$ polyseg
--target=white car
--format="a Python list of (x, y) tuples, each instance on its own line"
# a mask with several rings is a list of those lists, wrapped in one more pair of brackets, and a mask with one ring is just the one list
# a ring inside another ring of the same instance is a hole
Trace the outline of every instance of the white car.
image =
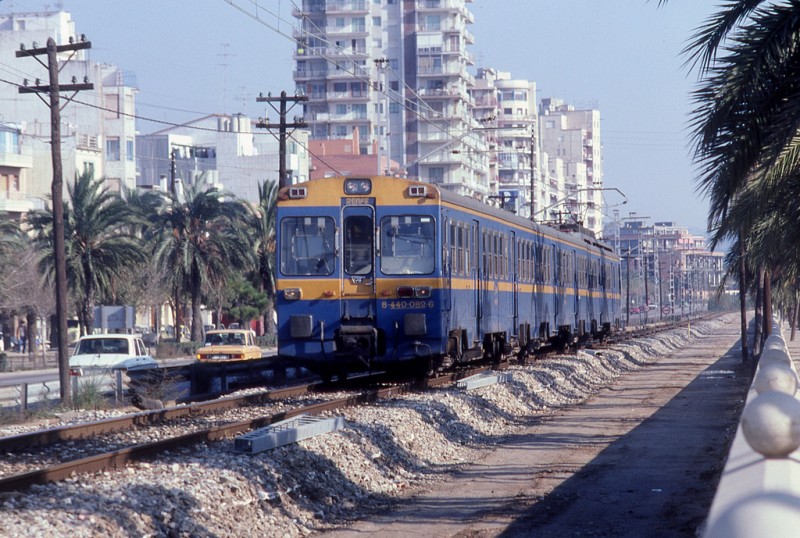
[(115, 370), (125, 370), (129, 371), (153, 368), (157, 367), (158, 363), (149, 353), (140, 335), (126, 334), (99, 334), (81, 337), (75, 346), (75, 350), (69, 361), (70, 375), (80, 376), (86, 374), (90, 371)]

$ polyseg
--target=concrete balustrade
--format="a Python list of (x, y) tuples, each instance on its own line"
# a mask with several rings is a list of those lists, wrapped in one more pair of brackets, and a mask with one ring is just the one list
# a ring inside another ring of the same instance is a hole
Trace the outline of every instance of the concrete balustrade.
[(706, 524), (703, 536), (707, 538), (756, 538), (760, 537), (787, 538), (800, 536), (800, 421), (800, 402), (797, 373), (780, 329), (779, 320), (773, 320), (774, 333), (767, 338), (747, 400)]

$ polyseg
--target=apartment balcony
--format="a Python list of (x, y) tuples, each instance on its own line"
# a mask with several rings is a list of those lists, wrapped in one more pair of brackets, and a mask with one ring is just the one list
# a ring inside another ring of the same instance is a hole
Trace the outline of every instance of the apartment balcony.
[(34, 197), (27, 193), (19, 192), (0, 191), (0, 212), (12, 213), (26, 213), (33, 210), (44, 210), (44, 199)]
[(369, 92), (365, 91), (358, 91), (354, 92), (350, 91), (344, 92), (327, 92), (325, 100), (339, 102), (368, 102), (370, 99)]
[(352, 25), (348, 26), (328, 26), (324, 28), (325, 34), (329, 36), (339, 36), (362, 37), (367, 38), (369, 30), (365, 25)]
[(462, 163), (464, 157), (460, 154), (454, 153), (450, 150), (442, 150), (442, 151), (426, 158), (419, 162), (420, 166), (428, 165), (436, 165), (440, 164), (453, 165)]
[(292, 15), (297, 18), (310, 13), (324, 13), (325, 9), (325, 2), (310, 2), (306, 1), (301, 3), (301, 7), (295, 5), (292, 11)]
[(365, 0), (349, 0), (335, 1), (327, 0), (325, 8), (325, 12), (331, 14), (340, 13), (357, 14), (361, 13), (365, 14), (369, 14), (369, 3)]
[(370, 121), (370, 119), (366, 114), (356, 113), (343, 113), (345, 114), (327, 113), (320, 113), (312, 114), (309, 121), (314, 122), (345, 123), (365, 123)]
[(483, 96), (481, 97), (474, 97), (473, 108), (495, 108), (499, 105), (496, 96)]
[(473, 34), (468, 30), (464, 27), (463, 30), (462, 34), (466, 43), (469, 44), (474, 44), (475, 39)]
[(349, 59), (358, 56), (368, 56), (369, 52), (365, 46), (358, 46), (360, 47), (348, 48), (329, 47), (324, 49), (323, 55), (329, 58), (338, 59), (345, 58)]
[(28, 169), (32, 168), (32, 155), (28, 153), (6, 152), (0, 151), (0, 167), (5, 167), (19, 169), (27, 168)]
[(365, 66), (346, 66), (348, 69), (338, 69), (334, 68), (327, 71), (327, 78), (333, 79), (336, 78), (366, 78), (370, 76), (370, 69)]
[(453, 77), (459, 77), (469, 82), (471, 79), (474, 84), (474, 77), (467, 72), (464, 65), (456, 62), (451, 62), (450, 64), (442, 66), (418, 66), (416, 73), (418, 77), (440, 77), (444, 76)]
[(442, 99), (449, 99), (458, 98), (468, 102), (469, 96), (466, 91), (455, 88), (450, 88), (430, 89), (422, 88), (417, 90), (417, 95), (424, 98), (427, 100), (439, 98)]
[(299, 69), (293, 71), (293, 80), (298, 81), (302, 80), (321, 79), (328, 78), (329, 72), (327, 68), (323, 69)]

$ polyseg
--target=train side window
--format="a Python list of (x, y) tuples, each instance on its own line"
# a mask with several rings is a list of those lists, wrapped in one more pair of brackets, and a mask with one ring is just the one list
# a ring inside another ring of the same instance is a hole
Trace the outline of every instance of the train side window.
[(332, 274), (335, 266), (334, 261), (336, 255), (335, 248), (335, 228), (334, 219), (327, 217), (290, 217), (282, 220), (281, 225), (281, 233), (284, 240), (281, 245), (280, 258), (279, 263), (281, 272), (286, 275), (295, 276), (328, 275)]

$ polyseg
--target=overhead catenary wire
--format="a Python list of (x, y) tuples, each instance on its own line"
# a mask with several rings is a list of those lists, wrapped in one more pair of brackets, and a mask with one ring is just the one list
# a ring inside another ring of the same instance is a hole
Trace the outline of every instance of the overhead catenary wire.
[[(219, 133), (218, 129), (189, 124), (192, 122), (179, 123), (147, 117), (137, 114), (128, 113), (121, 110), (112, 109), (77, 99), (72, 98), (71, 102), (103, 111), (114, 112), (122, 116), (172, 127), (179, 127), (193, 130)], [(344, 175), (330, 164), (323, 159), (323, 157), (314, 153), (301, 141), (293, 137), (294, 140), (310, 155), (339, 175)], [(277, 136), (273, 132), (269, 131), (264, 133), (255, 131), (251, 134), (259, 136), (271, 136), (277, 140)], [(8, 84), (19, 88), (24, 86), (15, 82), (0, 78), (0, 82)], [(231, 167), (245, 170), (253, 168), (239, 167)], [(215, 114), (207, 114), (207, 116), (211, 116)]]

